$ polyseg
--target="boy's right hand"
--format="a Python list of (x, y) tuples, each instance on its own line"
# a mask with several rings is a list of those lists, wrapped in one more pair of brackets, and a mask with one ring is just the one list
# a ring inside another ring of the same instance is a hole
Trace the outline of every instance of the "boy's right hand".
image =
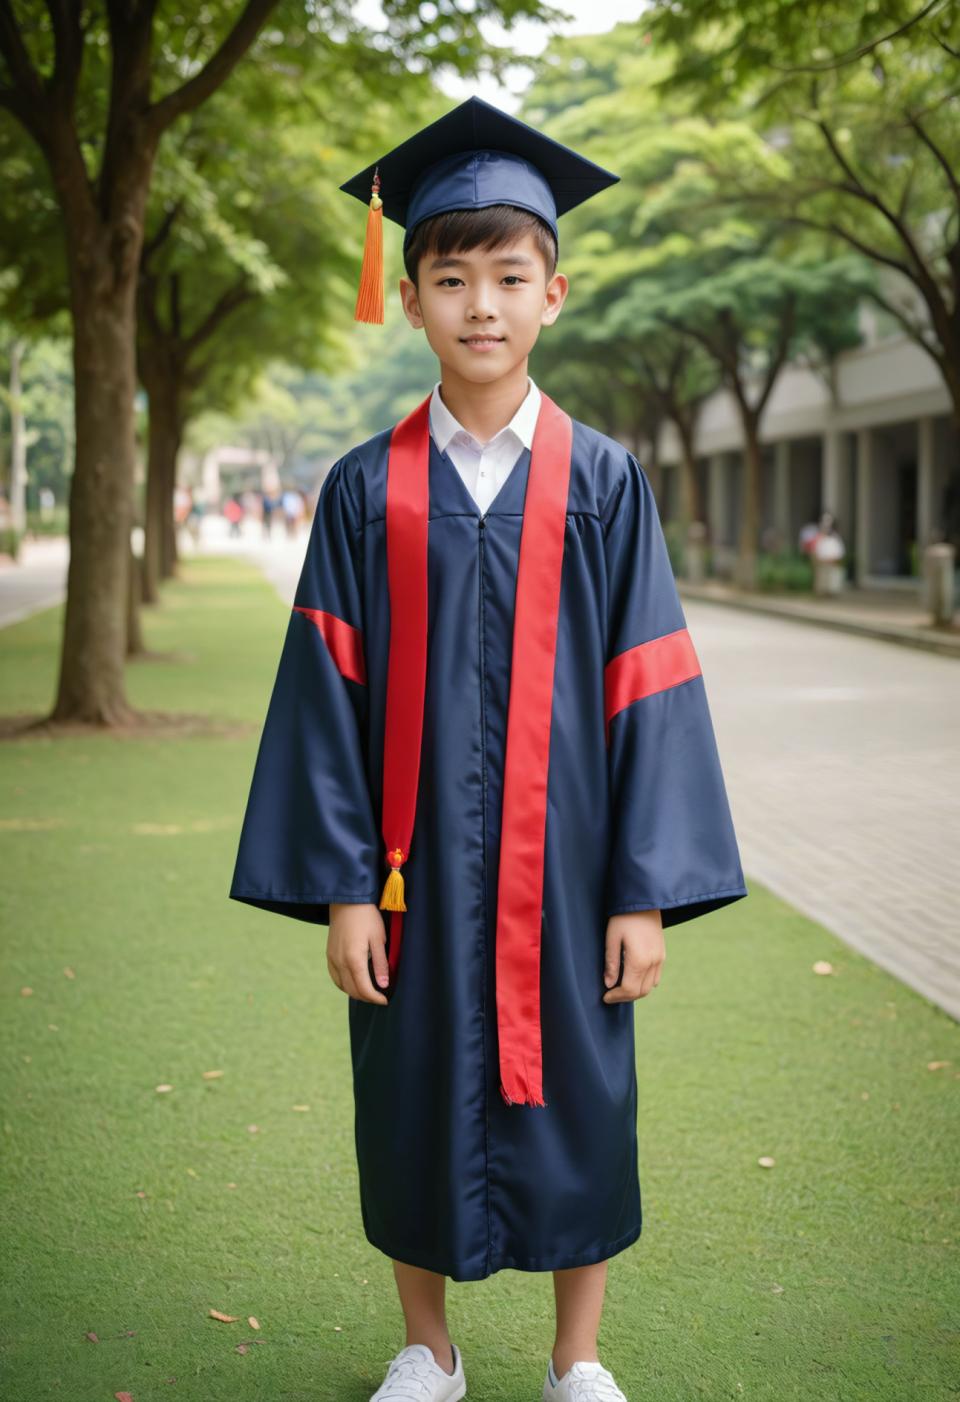
[(389, 969), (386, 951), (386, 929), (379, 907), (371, 903), (331, 903), (327, 951), (328, 970), (335, 984), (350, 997), (374, 1003), (387, 1004), (388, 998), (375, 987), (370, 976), (368, 960), (372, 959), (374, 976), (382, 987), (388, 987)]

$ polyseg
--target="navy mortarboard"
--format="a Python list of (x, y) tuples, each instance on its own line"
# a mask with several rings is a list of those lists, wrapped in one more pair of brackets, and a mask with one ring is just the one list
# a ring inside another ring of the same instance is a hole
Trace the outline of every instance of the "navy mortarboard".
[(355, 314), (355, 320), (384, 323), (382, 216), (405, 228), (404, 251), (416, 226), (423, 220), (447, 211), (507, 204), (523, 208), (543, 219), (559, 243), (557, 220), (560, 215), (617, 182), (620, 178), (532, 127), (476, 97), (472, 97), (345, 182), (340, 189), (369, 204), (365, 247)]

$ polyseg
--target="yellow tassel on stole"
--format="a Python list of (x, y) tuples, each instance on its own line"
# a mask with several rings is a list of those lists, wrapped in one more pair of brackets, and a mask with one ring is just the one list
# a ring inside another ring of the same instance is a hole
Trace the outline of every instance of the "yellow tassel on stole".
[(406, 906), (404, 902), (404, 880), (399, 868), (399, 864), (403, 859), (403, 852), (399, 849), (395, 849), (389, 855), (391, 862), (396, 862), (397, 866), (392, 866), (386, 881), (378, 908), (396, 911), (406, 911)]
[(373, 177), (372, 194), (369, 206), (360, 282), (355, 309), (355, 321), (384, 324), (383, 225), (382, 202), (378, 193), (381, 183), (377, 169)]

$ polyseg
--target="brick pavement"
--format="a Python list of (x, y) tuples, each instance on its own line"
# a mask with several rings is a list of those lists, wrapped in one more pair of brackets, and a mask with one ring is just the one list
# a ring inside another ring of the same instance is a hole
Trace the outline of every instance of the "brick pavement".
[(960, 669), (952, 658), (892, 647), (881, 641), (813, 627), (799, 628), (762, 614), (686, 599), (683, 608), (703, 669), (748, 882), (752, 876), (959, 1019), (960, 1014)]

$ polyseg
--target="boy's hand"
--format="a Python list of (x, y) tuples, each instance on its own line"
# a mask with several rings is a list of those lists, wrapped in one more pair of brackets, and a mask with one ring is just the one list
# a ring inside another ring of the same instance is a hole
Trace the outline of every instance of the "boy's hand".
[(379, 907), (371, 903), (331, 903), (327, 953), (328, 970), (335, 984), (352, 998), (387, 1005), (387, 997), (375, 988), (370, 976), (368, 961), (372, 957), (374, 976), (384, 989), (388, 983), (389, 971), (386, 953), (386, 929)]
[[(659, 984), (662, 966), (665, 959), (665, 947), (660, 910), (645, 910), (620, 914), (610, 917), (606, 929), (604, 983), (607, 990), (602, 997), (605, 1003), (629, 1001), (645, 996)], [(623, 959), (622, 982), (614, 988), (620, 970), (621, 952)]]

